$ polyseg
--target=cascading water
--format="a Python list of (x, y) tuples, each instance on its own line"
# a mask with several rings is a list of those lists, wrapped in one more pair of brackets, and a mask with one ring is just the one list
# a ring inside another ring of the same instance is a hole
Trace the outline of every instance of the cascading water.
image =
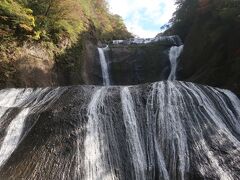
[(8, 129), (7, 130), (7, 134), (6, 134), (1, 146), (0, 153), (0, 166), (4, 164), (4, 163), (10, 156), (17, 146), (20, 140), (21, 135), (23, 130), (24, 124), (24, 122), (29, 112), (29, 109), (27, 108), (25, 109), (24, 109), (14, 118), (10, 124)]
[(169, 52), (169, 56), (171, 67), (171, 71), (169, 75), (168, 80), (176, 80), (176, 76), (177, 64), (178, 64), (177, 60), (181, 53), (183, 49), (184, 45), (180, 45), (182, 46), (175, 46), (171, 47)]
[[(60, 90), (59, 88), (51, 90), (49, 88), (41, 89), (39, 88), (34, 91), (31, 89), (17, 89), (1, 90), (0, 93), (1, 100), (0, 101), (0, 127), (5, 130), (5, 137), (0, 136), (0, 168), (15, 150), (23, 138), (27, 133), (26, 129), (24, 132), (25, 123), (26, 125), (27, 118), (31, 113), (33, 114), (42, 111), (47, 108), (50, 104), (54, 102), (56, 97), (60, 96), (61, 94), (60, 92), (64, 90), (64, 88)], [(34, 125), (34, 120), (28, 120), (28, 123)], [(6, 124), (9, 124), (7, 128)]]
[(240, 101), (235, 95), (228, 91), (194, 84), (174, 81), (170, 81), (136, 86), (120, 87), (116, 86), (110, 87), (78, 86), (59, 88), (33, 89), (8, 89), (0, 91), (0, 125), (1, 129), (0, 138), (0, 179), (73, 179), (94, 180), (102, 179), (165, 180), (210, 179), (233, 180), (240, 178), (240, 156)]
[[(88, 109), (87, 117), (88, 115), (87, 133), (84, 145), (85, 149), (85, 153), (84, 166), (86, 169), (86, 173), (85, 180), (98, 179), (103, 179), (107, 180), (116, 179), (112, 168), (112, 164), (111, 159), (109, 156), (108, 141), (104, 139), (106, 135), (106, 133), (110, 133), (112, 127), (106, 128), (104, 124), (104, 119), (101, 118), (101, 113), (103, 113), (105, 108), (104, 103), (104, 99), (107, 89), (103, 87), (103, 88), (97, 90), (94, 94), (90, 103)], [(115, 137), (110, 134), (112, 138), (112, 139)], [(114, 141), (111, 142), (114, 143)]]
[(132, 97), (128, 87), (124, 87), (121, 91), (121, 101), (123, 113), (123, 117), (124, 125), (126, 129), (126, 136), (128, 140), (128, 145), (131, 156), (131, 160), (133, 164), (133, 173), (132, 178), (135, 174), (135, 179), (141, 180), (142, 179), (146, 179), (145, 169), (147, 169), (147, 165), (145, 153), (143, 146), (144, 141), (140, 135), (140, 130), (135, 113), (135, 109)]
[(101, 65), (102, 75), (103, 81), (103, 85), (108, 86), (110, 85), (110, 81), (109, 74), (108, 64), (106, 60), (105, 53), (108, 49), (108, 46), (104, 48), (98, 48), (98, 51)]

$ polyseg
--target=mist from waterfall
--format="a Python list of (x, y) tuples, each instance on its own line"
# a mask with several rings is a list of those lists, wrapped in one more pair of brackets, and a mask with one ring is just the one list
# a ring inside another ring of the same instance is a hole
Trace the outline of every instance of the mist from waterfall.
[(183, 50), (184, 46), (185, 45), (180, 45), (182, 46), (175, 46), (171, 47), (169, 53), (169, 57), (170, 61), (171, 69), (168, 79), (169, 80), (176, 80), (176, 73), (177, 67), (178, 61), (177, 63), (178, 58)]
[(108, 51), (108, 46), (104, 48), (98, 48), (99, 57), (101, 66), (102, 75), (103, 81), (103, 85), (107, 86), (111, 85), (109, 75), (109, 71), (108, 64), (106, 60), (105, 52)]

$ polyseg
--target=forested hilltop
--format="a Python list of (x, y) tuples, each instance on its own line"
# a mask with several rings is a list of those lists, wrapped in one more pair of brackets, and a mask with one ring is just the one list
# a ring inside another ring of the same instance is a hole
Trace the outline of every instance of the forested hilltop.
[(83, 60), (86, 55), (86, 45), (96, 45), (98, 41), (107, 41), (113, 39), (125, 39), (132, 36), (127, 30), (120, 16), (110, 14), (108, 10), (108, 5), (105, 0), (15, 0), (2, 0), (0, 3), (0, 52), (0, 87), (17, 86), (17, 87), (30, 86), (47, 86), (57, 84), (60, 77), (60, 81), (68, 81), (57, 75), (65, 73), (69, 76), (69, 74), (74, 74), (72, 78), (75, 83), (81, 83), (82, 79), (80, 74), (79, 74)]
[(178, 74), (181, 80), (185, 80), (233, 90), (236, 94), (240, 95), (240, 0), (176, 0), (178, 7), (170, 23), (170, 27), (164, 34), (178, 34), (183, 40), (185, 45), (183, 53), (181, 57), (180, 65), (180, 70)]

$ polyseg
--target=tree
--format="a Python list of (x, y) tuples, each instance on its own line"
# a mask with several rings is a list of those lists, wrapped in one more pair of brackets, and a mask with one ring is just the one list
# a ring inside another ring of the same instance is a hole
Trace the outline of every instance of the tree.
[(77, 33), (82, 29), (81, 16), (81, 9), (80, 5), (78, 1), (70, 0), (60, 0), (62, 1), (56, 0), (25, 0), (24, 3), (25, 3), (27, 7), (31, 8), (33, 10), (33, 14), (36, 19), (36, 26), (35, 30), (38, 35), (38, 38), (44, 37), (48, 37), (49, 36), (54, 38), (54, 39), (58, 38), (59, 33), (60, 34), (68, 34), (70, 38), (75, 39), (77, 38)]
[(194, 19), (196, 15), (196, 11), (198, 4), (198, 0), (176, 0), (177, 9), (175, 12), (173, 17), (170, 22), (170, 23), (174, 25), (172, 26), (176, 33), (177, 34), (183, 39), (185, 39), (185, 38), (188, 33), (189, 29), (194, 21)]

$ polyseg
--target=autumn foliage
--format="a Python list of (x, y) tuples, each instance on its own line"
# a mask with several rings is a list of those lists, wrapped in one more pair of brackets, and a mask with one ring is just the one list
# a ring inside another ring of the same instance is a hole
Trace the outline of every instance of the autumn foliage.
[(127, 31), (125, 26), (120, 16), (110, 14), (108, 10), (108, 5), (105, 0), (16, 0), (18, 1), (10, 0), (2, 0), (0, 3), (0, 33), (8, 35), (23, 36), (37, 40), (52, 40), (57, 41), (63, 37), (69, 37), (72, 41), (76, 41), (80, 34), (89, 30), (90, 26), (94, 28), (99, 39), (107, 39), (129, 37), (130, 35)]

